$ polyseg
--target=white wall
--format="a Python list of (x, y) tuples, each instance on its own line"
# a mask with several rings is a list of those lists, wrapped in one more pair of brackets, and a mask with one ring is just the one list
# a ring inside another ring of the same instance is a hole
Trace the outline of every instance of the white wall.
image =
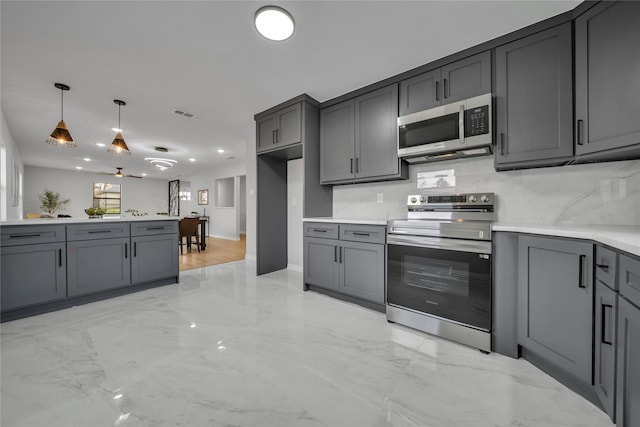
[[(239, 204), (236, 200), (233, 207), (215, 208), (216, 192), (216, 180), (223, 178), (234, 178), (234, 184), (240, 181), (236, 178), (246, 174), (246, 164), (239, 162), (234, 162), (225, 167), (214, 169), (187, 177), (180, 178), (191, 183), (190, 188), (181, 188), (181, 192), (186, 190), (191, 192), (191, 201), (180, 200), (180, 215), (184, 216), (196, 211), (201, 215), (205, 215), (209, 216), (209, 236), (234, 240), (239, 240), (240, 227), (238, 221), (237, 211), (239, 208)], [(206, 188), (209, 192), (209, 203), (206, 205), (198, 205), (197, 192)]]
[(240, 178), (239, 189), (239, 229), (240, 233), (246, 233), (247, 203), (246, 180), (246, 175), (242, 175)]
[(246, 204), (247, 213), (246, 222), (246, 233), (247, 237), (246, 244), (246, 254), (245, 258), (251, 260), (256, 260), (256, 243), (257, 233), (256, 229), (257, 219), (256, 215), (257, 209), (256, 184), (257, 180), (256, 145), (255, 132), (255, 123), (253, 118), (248, 118), (246, 125), (247, 132), (246, 147), (246, 189), (247, 193)]
[[(640, 225), (640, 160), (602, 163), (501, 172), (494, 172), (492, 155), (471, 159), (410, 166), (410, 180), (367, 184), (335, 186), (333, 193), (333, 216), (340, 218), (383, 219), (406, 218), (406, 197), (410, 194), (428, 194), (434, 192), (495, 192), (497, 203), (497, 221), (506, 223), (567, 224)], [(455, 188), (429, 190), (417, 188), (416, 173), (429, 172), (453, 168), (456, 178)], [(377, 203), (378, 192), (383, 194), (383, 203)]]
[(68, 214), (74, 217), (86, 217), (84, 209), (92, 206), (93, 182), (103, 182), (121, 185), (122, 209), (122, 216), (129, 216), (125, 211), (129, 209), (134, 209), (153, 216), (158, 212), (168, 212), (168, 182), (164, 180), (145, 178), (141, 179), (131, 178), (118, 178), (114, 176), (96, 174), (87, 172), (63, 170), (30, 166), (25, 166), (24, 191), (24, 213), (41, 213), (40, 203), (37, 195), (41, 193), (46, 189), (60, 193), (63, 199), (71, 199), (65, 211), (56, 212)]
[[(2, 111), (0, 117), (1, 124), (0, 137), (0, 220), (13, 220), (22, 218), (24, 170), (23, 162), (12, 135), (6, 123), (5, 117)], [(14, 191), (18, 192), (17, 204), (15, 203), (13, 195)], [(17, 180), (14, 181), (14, 167), (17, 167)]]
[(304, 164), (303, 159), (292, 160), (287, 162), (287, 210), (288, 264), (288, 269), (303, 271), (303, 228), (302, 224), (303, 212), (303, 190)]

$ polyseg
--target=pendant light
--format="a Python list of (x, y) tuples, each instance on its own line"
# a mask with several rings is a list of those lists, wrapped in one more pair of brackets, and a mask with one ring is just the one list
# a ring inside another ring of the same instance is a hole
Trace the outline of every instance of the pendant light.
[(63, 92), (71, 89), (68, 85), (60, 83), (55, 83), (54, 86), (61, 90), (61, 119), (54, 130), (46, 140), (46, 142), (52, 145), (73, 148), (77, 147), (77, 143), (73, 139), (63, 119)]
[(124, 155), (132, 155), (128, 148), (125, 142), (121, 132), (120, 119), (120, 107), (127, 104), (123, 101), (115, 99), (113, 102), (118, 105), (118, 130), (116, 135), (113, 141), (107, 151), (110, 153)]

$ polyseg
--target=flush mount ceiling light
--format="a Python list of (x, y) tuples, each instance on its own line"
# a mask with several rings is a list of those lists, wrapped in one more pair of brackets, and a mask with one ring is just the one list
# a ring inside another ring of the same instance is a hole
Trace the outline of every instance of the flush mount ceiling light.
[(286, 10), (277, 6), (269, 5), (258, 9), (254, 18), (254, 23), (257, 31), (264, 37), (270, 40), (277, 41), (282, 41), (291, 37), (294, 31), (294, 19)]
[(60, 83), (55, 83), (54, 86), (61, 90), (61, 119), (54, 130), (46, 140), (47, 143), (58, 146), (62, 146), (66, 147), (73, 148), (77, 147), (77, 143), (73, 139), (66, 125), (63, 120), (63, 92), (71, 89), (68, 85)]
[(114, 154), (131, 155), (131, 153), (128, 148), (124, 140), (121, 131), (120, 118), (120, 111), (121, 107), (127, 104), (123, 101), (115, 99), (113, 102), (118, 105), (118, 131), (113, 141), (107, 151)]
[(178, 161), (170, 159), (162, 158), (158, 158), (148, 157), (144, 160), (148, 161), (155, 166), (164, 171), (165, 170), (169, 168), (174, 166), (177, 162)]

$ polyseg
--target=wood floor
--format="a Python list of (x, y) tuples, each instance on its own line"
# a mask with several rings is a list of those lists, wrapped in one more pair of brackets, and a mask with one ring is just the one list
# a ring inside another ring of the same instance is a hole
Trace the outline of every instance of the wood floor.
[(179, 270), (182, 271), (218, 264), (241, 260), (245, 259), (246, 247), (246, 235), (241, 233), (239, 241), (236, 241), (211, 237), (206, 237), (206, 250), (198, 252), (195, 243), (189, 251), (185, 245), (183, 248), (183, 254), (179, 256)]

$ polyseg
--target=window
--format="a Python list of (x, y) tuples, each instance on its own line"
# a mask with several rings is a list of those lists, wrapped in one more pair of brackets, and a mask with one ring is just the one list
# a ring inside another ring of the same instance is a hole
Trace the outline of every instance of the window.
[(121, 184), (97, 183), (93, 183), (93, 208), (101, 208), (105, 210), (107, 214), (121, 214)]
[(180, 191), (179, 194), (180, 200), (190, 201), (191, 199), (191, 192), (189, 191)]

